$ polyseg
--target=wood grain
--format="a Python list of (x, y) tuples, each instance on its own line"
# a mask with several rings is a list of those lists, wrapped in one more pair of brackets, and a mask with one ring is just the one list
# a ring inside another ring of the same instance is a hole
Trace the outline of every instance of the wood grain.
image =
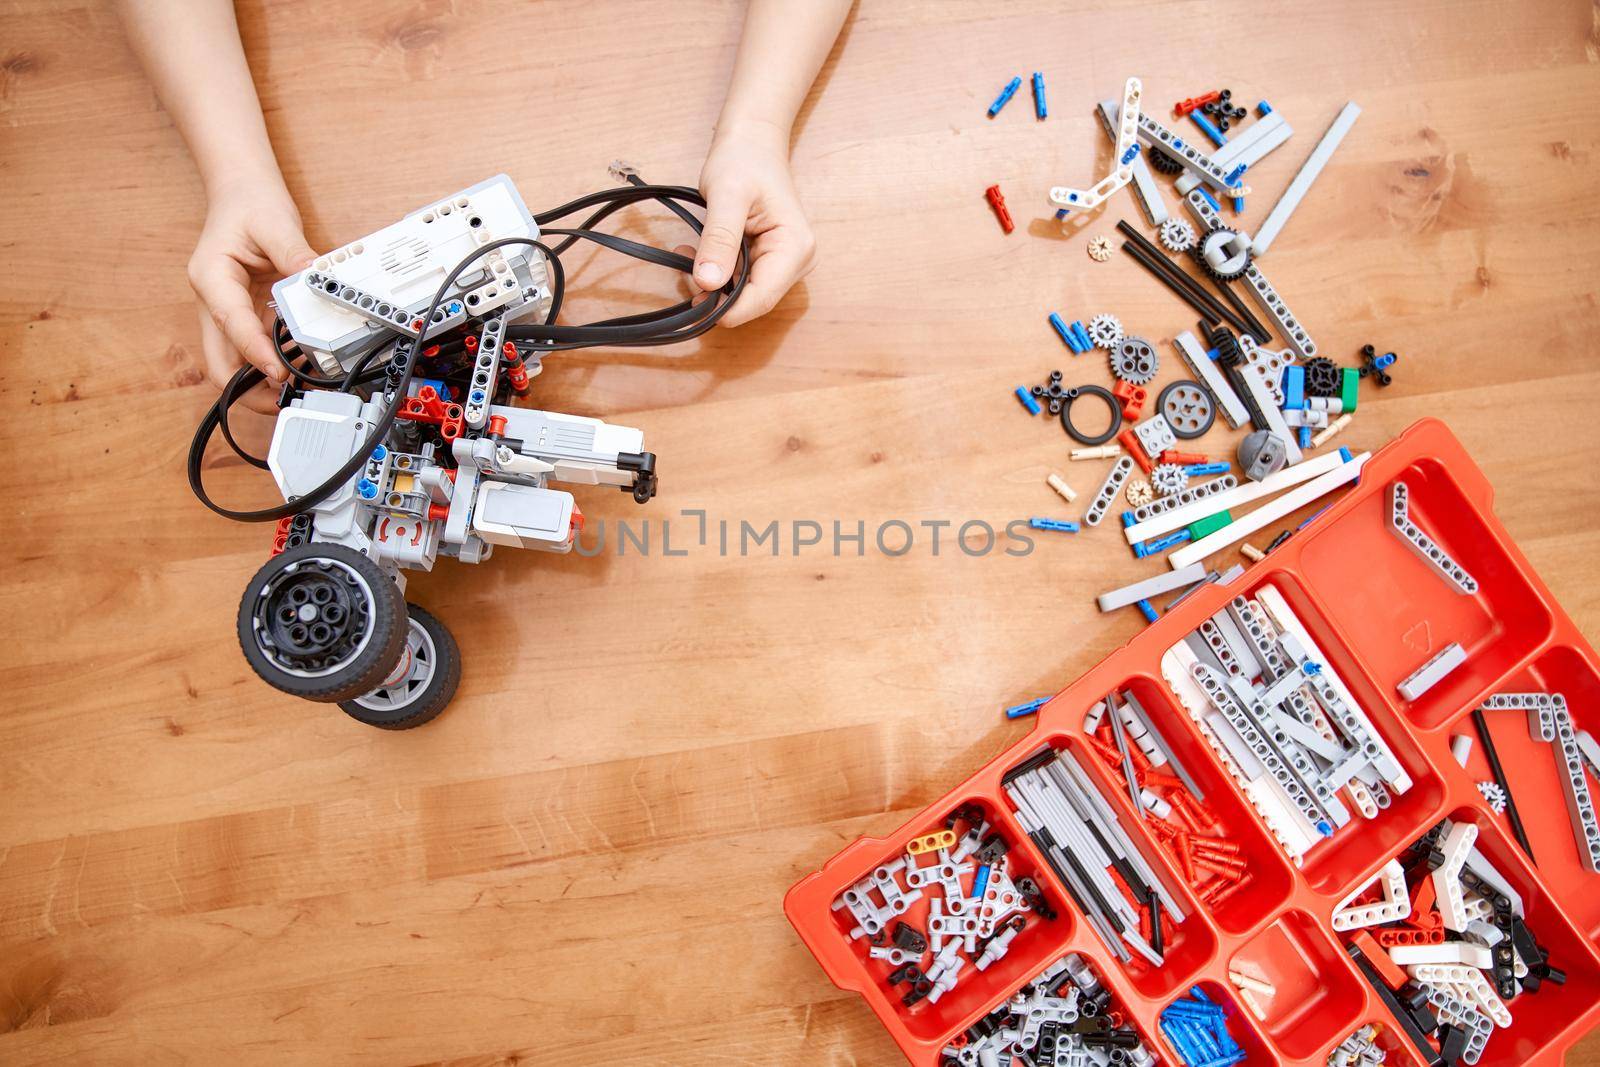
[[(890, 1064), (899, 1056), (863, 1005), (827, 983), (781, 916), (784, 889), (859, 834), (887, 831), (1017, 736), (996, 709), (1058, 688), (1137, 632), (1137, 618), (1096, 614), (1092, 594), (1148, 572), (1105, 531), (1041, 543), (1030, 556), (825, 551), (564, 557), (515, 555), (419, 577), (410, 594), (450, 623), (468, 658), (455, 707), (425, 730), (392, 737), (273, 693), (249, 675), (232, 634), (238, 592), (267, 552), (268, 530), (216, 520), (189, 497), (182, 457), (208, 399), (183, 267), (204, 210), (194, 169), (101, 2), (14, 0), (0, 5), (0, 435), (12, 487), (0, 524), (0, 683), (0, 1063), (485, 1064), (524, 1062)], [(551, 360), (536, 402), (640, 426), (661, 459), (663, 494), (644, 514), (616, 493), (581, 496), (590, 520), (670, 519), (686, 545), (693, 508), (730, 523), (1008, 520), (1054, 510), (1042, 478), (1054, 468), (1087, 491), (1103, 468), (1066, 462), (1063, 436), (1019, 416), (1009, 390), (1070, 362), (1043, 318), (1109, 310), (1153, 338), (1191, 326), (1187, 311), (1122, 257), (1095, 265), (1081, 246), (1137, 211), (1125, 195), (1063, 236), (1042, 206), (1048, 185), (1092, 181), (1109, 155), (1089, 107), (1137, 72), (1158, 103), (1227, 82), (1242, 102), (1266, 97), (1296, 125), (1296, 138), (1253, 172), (1252, 227), (1347, 98), (1365, 113), (1272, 252), (1270, 275), (1327, 353), (1347, 361), (1366, 340), (1402, 353), (1394, 389), (1367, 395), (1345, 442), (1374, 447), (1424, 414), (1445, 418), (1497, 484), (1499, 514), (1585, 632), (1600, 637), (1596, 389), (1600, 7), (1572, 0), (1238, 5), (1162, 2), (970, 4), (863, 0), (801, 117), (794, 168), (822, 245), (822, 266), (768, 318), (677, 351), (595, 351)], [(694, 182), (732, 61), (741, 6), (704, 0), (525, 4), (504, 0), (241, 4), (241, 22), (274, 139), (316, 248), (368, 232), (431, 197), (503, 169), (541, 207), (599, 187), (617, 155), (659, 181)], [(578, 258), (573, 315), (645, 306), (673, 287), (647, 270)], [(1021, 99), (993, 123), (982, 112), (1004, 79), (1036, 68), (1048, 76), (1052, 117), (1037, 124)], [(256, 473), (213, 455), (218, 493), (267, 500)], [(981, 197), (998, 180), (1020, 225), (1002, 237)], [(638, 234), (675, 242), (669, 223), (639, 219)], [(1570, 1062), (1600, 1064), (1593, 1039)]]

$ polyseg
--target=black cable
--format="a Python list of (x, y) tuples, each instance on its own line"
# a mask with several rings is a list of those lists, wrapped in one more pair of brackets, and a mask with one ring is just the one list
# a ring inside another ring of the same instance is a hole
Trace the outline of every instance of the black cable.
[[(531, 340), (552, 351), (604, 345), (653, 346), (678, 343), (702, 335), (723, 316), (749, 280), (749, 244), (742, 241), (736, 276), (705, 300), (684, 300), (663, 309), (577, 326), (558, 326), (554, 322), (565, 292), (565, 272), (557, 251), (532, 238), (506, 238), (480, 246), (453, 268), (430, 301), (417, 337), (406, 346), (403, 369), (388, 406), (375, 421), (362, 446), (335, 473), (311, 491), (275, 507), (245, 511), (224, 508), (211, 499), (203, 484), (203, 462), (207, 444), (218, 429), (234, 452), (256, 467), (266, 468), (266, 462), (244, 451), (233, 438), (227, 422), (227, 410), (266, 376), (254, 367), (241, 368), (206, 412), (191, 443), (187, 466), (191, 489), (207, 508), (237, 521), (273, 521), (307, 511), (339, 490), (361, 467), (392, 426), (409, 387), (419, 355), (426, 346), (427, 334), (456, 279), (482, 255), (494, 249), (520, 244), (538, 252), (548, 265), (551, 282), (551, 307), (543, 324), (510, 327), (505, 334), (512, 339)], [(664, 204), (699, 233), (704, 227), (679, 201), (706, 206), (699, 191), (681, 186), (651, 186), (629, 173), (626, 187), (595, 192), (533, 217), (539, 226), (592, 206), (600, 206), (580, 228), (551, 230), (567, 237), (557, 248), (564, 250), (577, 240), (587, 240), (634, 258), (688, 272), (694, 267), (691, 258), (588, 228), (629, 204), (653, 200)], [(285, 328), (281, 315), (274, 325), (273, 339), (278, 358), (300, 385), (346, 390), (385, 378), (399, 348), (393, 344), (382, 367), (367, 369), (384, 344), (365, 353), (340, 380), (311, 374), (296, 365), (283, 346)]]

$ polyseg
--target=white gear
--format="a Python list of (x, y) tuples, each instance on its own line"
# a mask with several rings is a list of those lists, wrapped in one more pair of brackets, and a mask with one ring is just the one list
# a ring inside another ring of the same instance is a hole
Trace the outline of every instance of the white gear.
[(1183, 253), (1193, 248), (1199, 239), (1193, 226), (1185, 220), (1173, 217), (1166, 220), (1161, 226), (1159, 232), (1159, 239), (1162, 245), (1174, 253)]
[(1090, 258), (1098, 262), (1106, 262), (1112, 257), (1112, 244), (1105, 236), (1097, 236), (1088, 243), (1087, 252)]
[(1151, 473), (1151, 481), (1155, 490), (1163, 495), (1174, 495), (1188, 486), (1189, 478), (1188, 470), (1177, 464), (1167, 463), (1157, 465)]
[(1120, 321), (1113, 315), (1103, 313), (1093, 317), (1086, 328), (1090, 338), (1095, 346), (1109, 351), (1122, 341), (1125, 335)]
[(1152, 502), (1155, 496), (1153, 488), (1149, 482), (1142, 479), (1131, 481), (1127, 484), (1125, 491), (1126, 500), (1130, 507), (1142, 507)]

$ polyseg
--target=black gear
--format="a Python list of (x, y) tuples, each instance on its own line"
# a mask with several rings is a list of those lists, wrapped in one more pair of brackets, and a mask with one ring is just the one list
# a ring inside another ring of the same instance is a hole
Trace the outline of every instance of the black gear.
[(1244, 358), (1242, 350), (1235, 335), (1225, 327), (1219, 326), (1207, 331), (1207, 338), (1211, 348), (1216, 350), (1218, 363), (1226, 368), (1240, 364)]
[(1342, 375), (1339, 367), (1331, 360), (1325, 357), (1314, 357), (1304, 364), (1306, 390), (1309, 395), (1328, 398), (1341, 395)]
[(1241, 277), (1252, 263), (1253, 255), (1248, 251), (1244, 252), (1243, 262), (1235, 269), (1222, 271), (1213, 266), (1205, 256), (1204, 251), (1209, 244), (1213, 243), (1219, 234), (1226, 234), (1222, 241), (1239, 236), (1236, 231), (1223, 227), (1202, 235), (1191, 251), (1192, 255), (1206, 272), (1219, 282), (1224, 283), (1233, 281)]
[(1181, 173), (1184, 169), (1183, 164), (1159, 148), (1152, 148), (1146, 155), (1151, 168), (1157, 172), (1170, 175)]

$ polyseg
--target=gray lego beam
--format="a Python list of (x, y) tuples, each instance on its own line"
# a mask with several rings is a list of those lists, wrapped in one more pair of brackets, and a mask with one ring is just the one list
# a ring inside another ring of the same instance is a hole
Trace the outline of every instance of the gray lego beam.
[(1397, 685), (1400, 695), (1407, 700), (1415, 700), (1439, 683), (1451, 672), (1464, 663), (1467, 657), (1465, 651), (1460, 644), (1452, 642)]
[(1189, 566), (1143, 580), (1100, 595), (1097, 599), (1099, 608), (1103, 613), (1134, 604), (1140, 600), (1149, 598), (1205, 580), (1207, 572), (1204, 564), (1197, 562)]
[(1193, 144), (1182, 139), (1147, 114), (1140, 112), (1138, 123), (1138, 137), (1154, 150), (1165, 149), (1168, 156), (1183, 165), (1187, 171), (1224, 192), (1228, 189), (1227, 172), (1213, 163), (1207, 154), (1201, 151)]
[(1362, 111), (1353, 101), (1346, 104), (1256, 233), (1252, 247), (1256, 255), (1264, 254), (1295, 210)]
[[(1280, 112), (1275, 111), (1232, 138), (1211, 155), (1211, 162), (1226, 172), (1242, 163), (1250, 167), (1287, 140), (1294, 132)], [(1179, 177), (1176, 187), (1180, 194), (1186, 194), (1200, 182), (1192, 173)]]

